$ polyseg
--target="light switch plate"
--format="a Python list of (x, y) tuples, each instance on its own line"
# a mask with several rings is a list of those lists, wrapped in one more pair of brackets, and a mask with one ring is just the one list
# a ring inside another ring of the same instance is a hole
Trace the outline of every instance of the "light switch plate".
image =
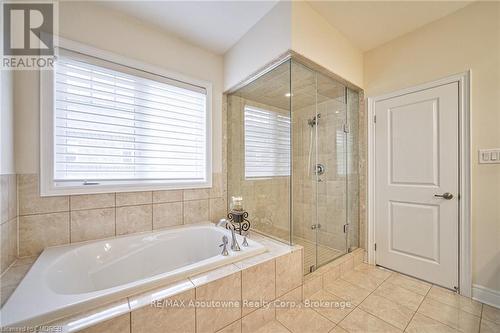
[(482, 164), (500, 164), (500, 148), (495, 148), (497, 149), (480, 149), (479, 152), (479, 163)]

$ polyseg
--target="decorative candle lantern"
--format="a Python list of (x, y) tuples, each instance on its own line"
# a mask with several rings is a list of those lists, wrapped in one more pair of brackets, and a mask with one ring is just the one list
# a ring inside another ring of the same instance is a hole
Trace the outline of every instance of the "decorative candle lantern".
[(234, 196), (232, 197), (231, 206), (231, 210), (234, 211), (243, 211), (243, 198), (240, 196), (236, 197)]
[(244, 211), (243, 206), (243, 197), (231, 197), (231, 210), (227, 216), (234, 227), (235, 231), (239, 232), (240, 236), (242, 233), (242, 231), (248, 231), (250, 227), (250, 221), (247, 219), (249, 215), (248, 212)]

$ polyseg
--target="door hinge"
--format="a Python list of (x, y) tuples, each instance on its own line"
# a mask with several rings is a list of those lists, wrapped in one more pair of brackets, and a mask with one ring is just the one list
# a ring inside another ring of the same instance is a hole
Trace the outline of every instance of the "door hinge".
[(375, 252), (377, 249), (377, 245), (378, 244), (374, 243), (374, 248)]
[(373, 122), (376, 123), (376, 115), (374, 115), (373, 118)]
[(345, 133), (349, 133), (350, 131), (350, 125), (348, 124), (343, 124), (343, 130)]
[(348, 224), (344, 224), (343, 228), (343, 232), (346, 233), (347, 233), (349, 225)]

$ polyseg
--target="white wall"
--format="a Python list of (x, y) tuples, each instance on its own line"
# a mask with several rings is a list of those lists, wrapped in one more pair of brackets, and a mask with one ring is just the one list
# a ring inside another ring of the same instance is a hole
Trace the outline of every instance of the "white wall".
[[(213, 172), (222, 172), (222, 117), (223, 57), (192, 45), (142, 22), (91, 2), (60, 2), (59, 9), (59, 35), (65, 38), (79, 42), (172, 71), (196, 78), (213, 82)], [(39, 164), (39, 76), (37, 71), (19, 71), (15, 76), (15, 94), (16, 126), (15, 131), (16, 141), (16, 167), (18, 173), (38, 173)]]
[(230, 89), (264, 66), (283, 54), (291, 48), (291, 2), (284, 2), (280, 2), (257, 23), (230, 49), (224, 54), (224, 90)]
[(9, 70), (0, 70), (0, 174), (15, 174), (14, 159), (14, 136), (13, 127), (14, 122), (13, 99), (13, 72)]
[(228, 90), (290, 49), (299, 53), (352, 83), (361, 87), (363, 86), (363, 54), (343, 35), (331, 25), (305, 2), (301, 1), (287, 2), (281, 1), (250, 30), (224, 55), (224, 90)]
[(476, 2), (442, 19), (421, 28), (366, 53), (364, 63), (366, 96), (374, 96), (410, 86), (434, 80), (471, 69), (472, 164), (472, 199), (473, 283), (500, 292), (500, 165), (478, 165), (478, 149), (500, 147), (500, 2)]
[(292, 49), (304, 56), (354, 84), (363, 88), (363, 53), (357, 48), (342, 34), (326, 21), (326, 19), (314, 10), (307, 2), (301, 1), (293, 2), (292, 13)]

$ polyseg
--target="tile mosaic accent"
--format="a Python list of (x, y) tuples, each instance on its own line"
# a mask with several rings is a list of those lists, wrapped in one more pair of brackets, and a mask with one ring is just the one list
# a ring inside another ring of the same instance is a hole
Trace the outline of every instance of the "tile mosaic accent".
[[(17, 225), (17, 216), (11, 219), (11, 234), (19, 232), (19, 256), (38, 255), (46, 246), (59, 245), (90, 240), (94, 240), (128, 234), (159, 229), (176, 225), (210, 221), (215, 222), (226, 216), (226, 176), (217, 172), (213, 177), (213, 187), (209, 189), (201, 189), (131, 192), (48, 197), (39, 197), (38, 174), (22, 174), (9, 180), (7, 176), (2, 176), (2, 190), (6, 188), (1, 200), (8, 200), (8, 189), (12, 193), (18, 193), (19, 201), (19, 227)], [(17, 200), (12, 200), (11, 206), (7, 205), (1, 218), (9, 216), (9, 212), (17, 211)], [(9, 258), (5, 257), (2, 261), (2, 272), (11, 263), (17, 254), (17, 250)], [(17, 237), (14, 237), (16, 243), (2, 242), (4, 247), (17, 248)], [(2, 249), (2, 254), (11, 252)], [(54, 234), (59, 235), (56, 240)]]

